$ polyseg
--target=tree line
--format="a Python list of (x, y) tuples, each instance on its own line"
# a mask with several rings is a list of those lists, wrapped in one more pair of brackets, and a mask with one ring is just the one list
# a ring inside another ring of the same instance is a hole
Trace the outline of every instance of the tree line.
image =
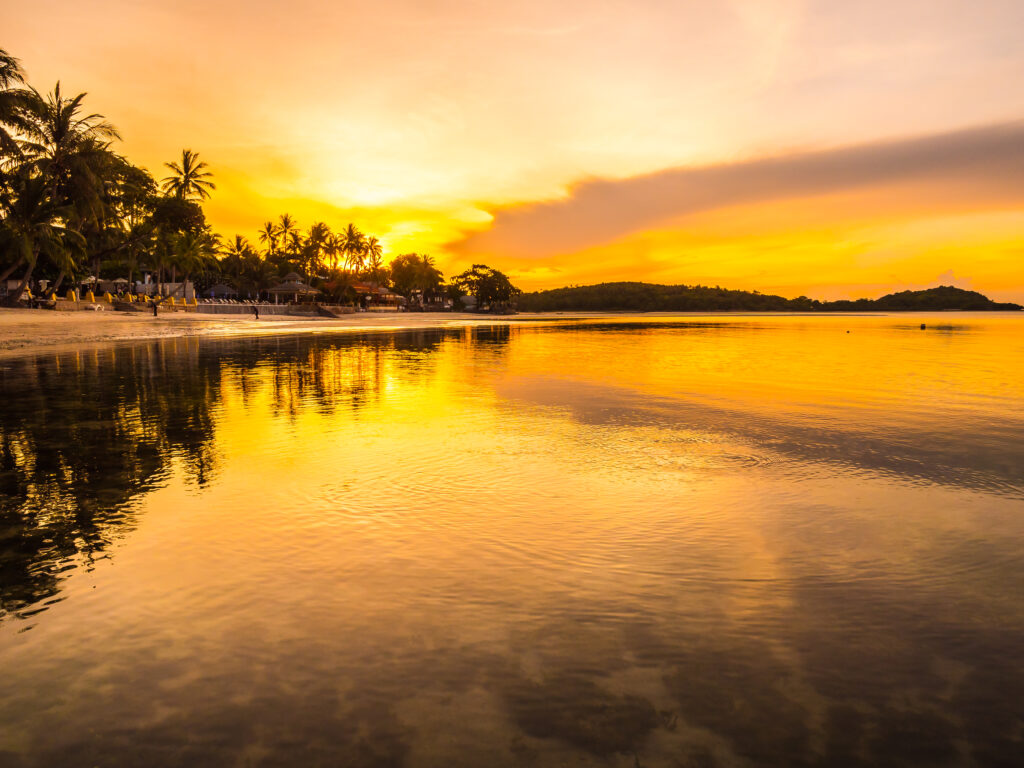
[(293, 272), (332, 301), (355, 301), (354, 285), (363, 280), (423, 303), (472, 294), (478, 307), (505, 307), (518, 292), (501, 272), (477, 264), (447, 283), (430, 254), (402, 254), (385, 264), (382, 241), (351, 223), (334, 231), (326, 222), (316, 222), (304, 230), (288, 212), (264, 223), (253, 240), (238, 234), (226, 238), (213, 231), (201, 206), (217, 187), (207, 163), (190, 149), (183, 149), (180, 159), (163, 164), (167, 175), (158, 180), (147, 170), (132, 163), (114, 148), (120, 133), (103, 115), (88, 112), (85, 92), (69, 96), (58, 84), (46, 95), (29, 85), (19, 61), (0, 48), (0, 285), (15, 281), (4, 302), (15, 306), (38, 280), (46, 279), (45, 298), (53, 298), (64, 285), (76, 286), (83, 277), (126, 279), (130, 284), (144, 272), (154, 276), (159, 295), (168, 281), (180, 295), (189, 280), (201, 291), (223, 282), (243, 297), (258, 299)]
[(529, 311), (667, 311), (671, 312), (736, 311), (772, 312), (865, 311), (1010, 310), (1022, 310), (1019, 304), (993, 302), (982, 294), (949, 286), (942, 286), (925, 290), (894, 293), (875, 299), (821, 301), (803, 296), (793, 299), (752, 291), (733, 290), (710, 286), (662, 285), (637, 282), (616, 282), (587, 286), (576, 286), (523, 294), (518, 299), (518, 309)]

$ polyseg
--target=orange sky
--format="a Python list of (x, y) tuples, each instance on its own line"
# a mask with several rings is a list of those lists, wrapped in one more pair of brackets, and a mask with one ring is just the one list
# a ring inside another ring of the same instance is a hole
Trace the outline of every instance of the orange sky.
[(88, 90), (90, 107), (108, 116), (124, 133), (123, 153), (159, 174), (161, 164), (189, 146), (211, 165), (219, 187), (206, 212), (219, 232), (253, 236), (260, 222), (288, 211), (306, 226), (319, 219), (339, 228), (350, 220), (381, 238), (390, 256), (410, 250), (432, 252), (448, 274), (480, 260), (507, 271), (525, 289), (625, 279), (713, 284), (830, 298), (951, 282), (1006, 299), (1024, 300), (1024, 53), (1019, 43), (1024, 7), (1018, 0), (858, 0), (806, 0), (485, 2), (464, 0), (341, 2), (266, 2), (0, 0), (4, 48), (21, 58), (35, 87), (48, 90), (59, 77), (68, 90)]

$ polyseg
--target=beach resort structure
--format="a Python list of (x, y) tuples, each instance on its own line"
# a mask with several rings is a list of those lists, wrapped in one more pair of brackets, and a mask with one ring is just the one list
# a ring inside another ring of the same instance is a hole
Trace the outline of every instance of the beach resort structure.
[(357, 295), (361, 307), (370, 311), (398, 311), (406, 305), (406, 299), (402, 296), (392, 292), (376, 283), (359, 281), (352, 284), (352, 288)]

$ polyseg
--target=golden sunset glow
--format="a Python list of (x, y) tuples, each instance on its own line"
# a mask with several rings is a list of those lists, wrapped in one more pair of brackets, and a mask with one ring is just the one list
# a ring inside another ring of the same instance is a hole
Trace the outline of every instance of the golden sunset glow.
[(503, 270), (524, 290), (622, 280), (708, 284), (819, 298), (866, 296), (945, 283), (978, 290), (999, 301), (1024, 301), (1024, 55), (1019, 44), (1024, 5), (1011, 1), (806, 2), (802, 0), (728, 0), (721, 2), (415, 2), (155, 2), (43, 0), (4, 7), (2, 47), (20, 59), (33, 86), (48, 91), (58, 79), (69, 92), (89, 91), (88, 110), (104, 114), (124, 135), (118, 151), (156, 174), (186, 146), (201, 153), (218, 186), (204, 209), (217, 232), (252, 237), (262, 222), (288, 212), (304, 227), (323, 220), (338, 231), (349, 221), (382, 239), (386, 260), (404, 252), (432, 253), (447, 276), (481, 261)]

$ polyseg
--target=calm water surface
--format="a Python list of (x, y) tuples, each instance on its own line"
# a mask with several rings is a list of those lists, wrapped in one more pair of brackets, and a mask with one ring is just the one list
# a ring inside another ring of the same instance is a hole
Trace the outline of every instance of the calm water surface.
[(509, 766), (1020, 766), (1024, 748), (1024, 316), (946, 314), (848, 317), (729, 317), (485, 326), (410, 333), (173, 340), (0, 361), (0, 767)]

